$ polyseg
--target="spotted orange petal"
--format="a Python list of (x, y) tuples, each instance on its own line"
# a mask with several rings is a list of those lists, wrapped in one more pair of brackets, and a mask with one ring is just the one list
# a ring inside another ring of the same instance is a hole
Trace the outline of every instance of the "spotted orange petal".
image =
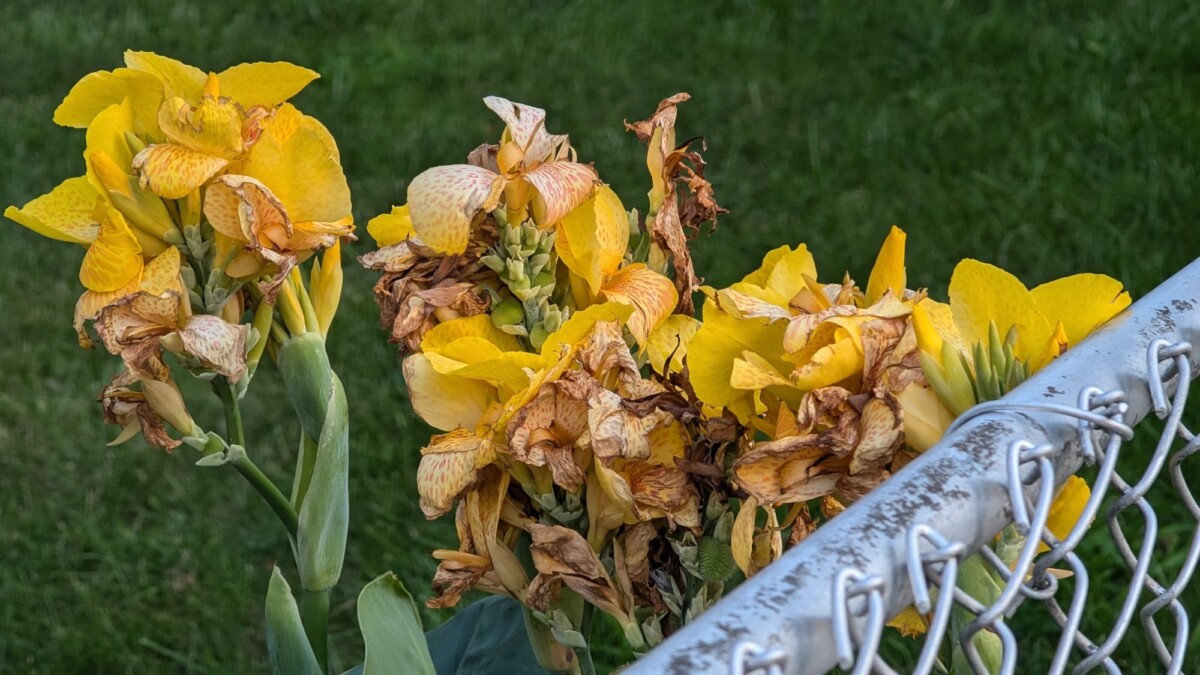
[(533, 217), (540, 227), (549, 227), (555, 225), (571, 212), (592, 197), (599, 182), (597, 174), (591, 166), (567, 161), (556, 161), (543, 164), (523, 176), (536, 190), (532, 203)]
[(167, 199), (180, 199), (185, 197), (227, 166), (230, 161), (224, 158), (206, 154), (173, 144), (159, 144), (146, 147), (133, 158), (133, 168), (140, 174), (139, 183), (141, 187)]

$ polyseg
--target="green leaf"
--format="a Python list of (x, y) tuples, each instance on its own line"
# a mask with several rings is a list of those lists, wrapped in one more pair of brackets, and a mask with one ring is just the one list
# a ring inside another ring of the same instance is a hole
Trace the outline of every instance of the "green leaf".
[(381, 675), (401, 672), (416, 675), (432, 675), (436, 673), (423, 632), (419, 615), (412, 597), (398, 578), (389, 571), (366, 585), (359, 595), (357, 612), (366, 650), (362, 671), (363, 675)]
[(302, 582), (307, 590), (326, 590), (335, 585), (340, 575), (345, 551), (349, 517), (348, 480), (349, 448), (349, 427), (347, 405), (344, 390), (338, 378), (331, 373), (332, 390), (320, 433), (310, 481), (298, 514), (297, 542), (297, 560)]
[(297, 605), (287, 582), (276, 566), (269, 583), (265, 607), (268, 651), (273, 673), (277, 675), (321, 675), (322, 671), (306, 636), (300, 617)]
[(549, 672), (539, 665), (527, 635), (522, 604), (504, 596), (489, 596), (458, 611), (452, 619), (426, 634), (427, 643), (439, 675), (507, 675), (513, 673), (532, 675), (545, 675)]

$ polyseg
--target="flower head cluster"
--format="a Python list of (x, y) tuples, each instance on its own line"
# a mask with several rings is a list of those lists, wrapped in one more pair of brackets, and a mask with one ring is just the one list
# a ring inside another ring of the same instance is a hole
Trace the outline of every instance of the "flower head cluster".
[[(149, 442), (170, 449), (180, 444), (165, 433), (163, 418), (187, 437), (194, 431), (163, 356), (171, 352), (182, 365), (207, 378), (219, 376), (243, 386), (268, 343), (274, 320), (273, 305), (282, 288), (286, 297), (285, 319), (310, 311), (312, 329), (327, 329), (340, 293), (339, 238), (353, 236), (349, 192), (334, 141), (324, 126), (286, 102), (318, 76), (315, 72), (287, 63), (248, 63), (213, 74), (153, 53), (132, 51), (125, 54), (126, 67), (89, 74), (77, 83), (53, 114), (56, 124), (86, 129), (85, 172), (19, 208), (9, 206), (4, 215), (41, 235), (86, 247), (78, 278), (86, 289), (76, 305), (75, 327), (82, 345), (90, 346), (89, 321), (107, 350), (122, 357), (125, 368), (101, 394), (107, 420), (125, 428), (119, 441), (141, 429)], [(328, 251), (324, 270), (315, 265), (310, 298), (294, 266), (321, 249)]]
[[(688, 98), (680, 94), (664, 102), (651, 120), (630, 127), (651, 141), (647, 157), (654, 185), (646, 217), (628, 210), (590, 165), (579, 162), (568, 137), (547, 132), (543, 110), (490, 96), (484, 102), (505, 124), (499, 144), (478, 146), (463, 164), (431, 168), (411, 180), (406, 204), (372, 220), (367, 228), (381, 248), (362, 257), (363, 264), (384, 274), (375, 289), (384, 326), (407, 355), (402, 366), (413, 407), (425, 421), (444, 432), (424, 447), (417, 478), (422, 510), (432, 519), (455, 510), (460, 549), (434, 552), (440, 562), (432, 606), (451, 606), (470, 587), (513, 596), (558, 630), (578, 629), (579, 617), (563, 607), (563, 587), (617, 618), (635, 648), (654, 644), (669, 629), (717, 598), (732, 562), (706, 592), (698, 561), (701, 541), (710, 538), (727, 552), (732, 514), (695, 471), (721, 475), (708, 461), (707, 427), (693, 394), (663, 366), (681, 332), (695, 332), (690, 300), (695, 284), (685, 234), (719, 213), (697, 152), (674, 146), (675, 104)], [(522, 566), (513, 550), (531, 552), (532, 567)], [(651, 575), (651, 556), (671, 560)]]

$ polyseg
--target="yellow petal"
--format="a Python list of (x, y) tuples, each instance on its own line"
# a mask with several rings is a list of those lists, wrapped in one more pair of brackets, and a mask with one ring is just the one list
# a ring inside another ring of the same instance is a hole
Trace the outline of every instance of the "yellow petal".
[(434, 519), (448, 512), (454, 502), (463, 491), (475, 481), (480, 460), (494, 453), (487, 440), (467, 431), (459, 430), (433, 437), (429, 445), (421, 450), (422, 456), (417, 473), (417, 483), (422, 511), (427, 518)]
[[(717, 408), (729, 406), (746, 394), (732, 387), (731, 380), (735, 360), (742, 357), (743, 352), (749, 351), (763, 357), (781, 372), (791, 371), (791, 367), (784, 359), (781, 345), (787, 325), (781, 322), (769, 323), (759, 319), (736, 319), (721, 311), (710, 301), (705, 304), (702, 325), (688, 345), (688, 368), (697, 396), (705, 403)], [(743, 408), (735, 411), (745, 423), (751, 411)]]
[(650, 332), (671, 314), (678, 300), (678, 294), (671, 280), (639, 263), (625, 266), (604, 283), (602, 294), (606, 299), (628, 305), (634, 309), (627, 324), (637, 343), (644, 348)]
[(629, 320), (633, 312), (632, 307), (623, 303), (613, 302), (606, 302), (576, 312), (556, 331), (549, 336), (543, 344), (541, 353), (544, 357), (557, 359), (565, 348), (577, 348), (592, 331), (598, 322), (611, 321), (624, 325)]
[(954, 321), (953, 315), (949, 305), (925, 298), (914, 307), (912, 317), (913, 326), (921, 351), (931, 356), (940, 363), (944, 342), (949, 342), (955, 351), (964, 355), (968, 353)]
[(48, 238), (86, 245), (95, 239), (99, 230), (95, 216), (96, 206), (100, 196), (85, 177), (76, 177), (65, 181), (46, 194), (32, 200), (19, 209), (11, 205), (3, 212), (6, 217)]
[(393, 206), (389, 213), (379, 215), (371, 219), (367, 225), (368, 232), (375, 241), (377, 246), (381, 248), (399, 243), (409, 238), (414, 233), (412, 220), (409, 213), (409, 208), (407, 204), (400, 206)]
[(176, 60), (149, 52), (125, 51), (125, 63), (129, 68), (151, 74), (162, 83), (167, 97), (177, 96), (189, 101), (197, 102), (201, 97), (207, 74), (199, 69)]
[(133, 106), (130, 100), (126, 98), (104, 109), (97, 114), (87, 128), (85, 158), (88, 162), (87, 176), (98, 193), (105, 194), (107, 189), (90, 160), (93, 155), (100, 153), (108, 157), (121, 173), (128, 173), (132, 164), (133, 154), (126, 140), (125, 134), (134, 130)]
[(440, 352), (457, 340), (467, 337), (481, 338), (496, 347), (500, 351), (521, 351), (522, 347), (516, 337), (505, 333), (495, 326), (488, 314), (478, 314), (467, 317), (462, 317), (440, 323), (425, 333), (422, 339), (421, 347), (423, 352)]
[(314, 71), (286, 62), (256, 62), (240, 64), (229, 68), (218, 74), (221, 96), (229, 98), (245, 108), (259, 105), (269, 107), (274, 107), (293, 97), (313, 81), (321, 76)]
[(927, 627), (923, 617), (914, 607), (909, 606), (898, 615), (892, 619), (888, 621), (887, 626), (894, 628), (900, 632), (903, 637), (916, 637), (923, 634), (927, 631)]
[(1073, 275), (1040, 285), (1031, 291), (1037, 307), (1048, 319), (1061, 321), (1069, 345), (1076, 345), (1098, 327), (1129, 306), (1132, 300), (1119, 281), (1105, 275), (1084, 273)]
[(135, 113), (135, 131), (143, 134), (156, 132), (156, 114), (163, 95), (163, 87), (160, 81), (151, 74), (125, 68), (119, 68), (113, 71), (98, 71), (87, 75), (77, 82), (54, 112), (54, 123), (64, 126), (82, 128), (88, 127), (101, 111), (128, 98)]
[(414, 354), (404, 360), (403, 371), (411, 404), (415, 412), (428, 424), (443, 431), (452, 431), (459, 428), (473, 430), (490, 404), (495, 400), (495, 388), (485, 382), (440, 374), (432, 366), (425, 354)]
[(1016, 351), (1023, 363), (1031, 363), (1037, 359), (1053, 330), (1053, 325), (1039, 312), (1034, 297), (1016, 277), (998, 267), (966, 258), (955, 267), (949, 286), (950, 305), (954, 320), (966, 346), (970, 348), (979, 343), (986, 344), (990, 324), (994, 322), (1001, 336), (1005, 336), (1012, 326), (1017, 326), (1019, 336)]
[[(1046, 525), (1047, 529), (1060, 541), (1066, 538), (1079, 520), (1086, 505), (1091, 496), (1090, 488), (1085, 480), (1072, 474), (1059, 490), (1051, 506)], [(1043, 543), (1039, 548), (1039, 552), (1046, 552), (1050, 548)]]
[(615, 192), (606, 185), (601, 185), (589, 200), (570, 212), (559, 225), (555, 244), (561, 258), (570, 270), (586, 280), (593, 296), (598, 294), (604, 279), (616, 273), (625, 255), (629, 236), (628, 215)]
[(752, 558), (752, 552), (756, 517), (759, 505), (755, 497), (751, 496), (744, 499), (732, 527), (730, 543), (734, 560), (745, 576), (749, 577), (756, 571)]
[(897, 400), (904, 412), (903, 416), (905, 440), (909, 447), (919, 452), (923, 452), (937, 443), (954, 419), (954, 415), (942, 404), (933, 389), (918, 382), (911, 382), (897, 396)]
[(793, 385), (802, 390), (811, 390), (833, 385), (860, 374), (863, 368), (863, 354), (849, 331), (838, 331), (839, 335), (832, 343), (818, 349), (809, 360), (800, 364), (792, 374)]
[(867, 306), (876, 303), (889, 288), (898, 299), (902, 297), (907, 284), (904, 259), (906, 235), (900, 228), (893, 226), (878, 255), (866, 289), (865, 302)]
[(667, 373), (667, 359), (671, 358), (670, 367), (671, 372), (681, 372), (690, 341), (702, 324), (693, 317), (679, 314), (670, 315), (652, 331), (646, 344), (648, 359), (655, 371), (662, 375)]
[(787, 251), (777, 259), (767, 275), (764, 287), (776, 293), (786, 301), (790, 301), (798, 292), (807, 287), (804, 277), (818, 278), (814, 258), (805, 245), (801, 244), (795, 251)]
[(270, 122), (239, 167), (239, 172), (262, 181), (283, 204), (293, 222), (338, 222), (351, 215), (351, 194), (336, 149), (323, 126), (311, 117), (301, 115), (297, 127), (284, 129), (276, 124), (278, 117)]
[(469, 165), (436, 166), (423, 172), (411, 181), (407, 193), (409, 210), (415, 234), (427, 246), (444, 254), (457, 254), (465, 252), (470, 237), (472, 223), (481, 210), (490, 210), (496, 207), (503, 183), (503, 178), (485, 169)]
[(80, 280), (87, 289), (98, 292), (115, 291), (138, 279), (143, 267), (141, 248), (121, 214), (110, 206), (104, 205), (98, 236), (91, 244), (84, 258), (79, 274)]
[(721, 309), (732, 316), (740, 319), (759, 318), (774, 320), (791, 318), (792, 313), (788, 308), (788, 299), (766, 289), (762, 289), (749, 284), (742, 283), (716, 292), (716, 299)]
[(781, 375), (779, 371), (765, 359), (751, 351), (745, 351), (740, 358), (734, 359), (730, 380), (730, 385), (735, 389), (751, 391), (761, 390), (771, 386), (788, 386), (791, 382)]
[(599, 181), (594, 169), (587, 165), (565, 161), (556, 161), (543, 164), (523, 176), (537, 191), (533, 198), (532, 211), (534, 219), (540, 227), (547, 228), (556, 224), (568, 214), (592, 197)]
[(181, 199), (197, 189), (229, 164), (227, 159), (194, 151), (174, 144), (151, 145), (140, 152), (133, 160), (133, 167), (139, 174), (139, 186), (167, 199)]

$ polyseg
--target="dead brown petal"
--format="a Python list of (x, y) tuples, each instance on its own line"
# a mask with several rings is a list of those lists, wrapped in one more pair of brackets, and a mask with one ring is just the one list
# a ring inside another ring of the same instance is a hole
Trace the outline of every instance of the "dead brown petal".
[(530, 587), (529, 598), (530, 604), (543, 612), (552, 596), (543, 587), (548, 583), (560, 581), (582, 596), (586, 600), (606, 612), (617, 617), (624, 617), (626, 613), (621, 606), (617, 590), (604, 568), (584, 538), (577, 532), (566, 527), (531, 524), (528, 529), (533, 540), (530, 549), (538, 575)]

